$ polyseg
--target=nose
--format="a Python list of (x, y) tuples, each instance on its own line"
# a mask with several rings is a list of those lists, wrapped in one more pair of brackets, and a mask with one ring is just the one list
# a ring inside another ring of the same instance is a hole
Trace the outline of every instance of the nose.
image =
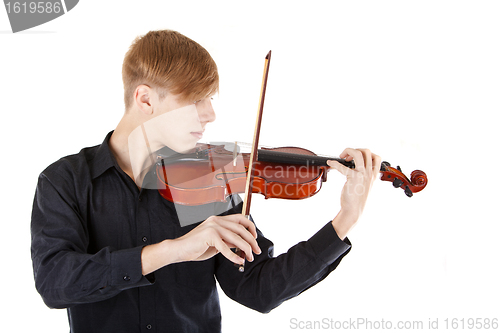
[(198, 115), (201, 123), (207, 123), (215, 121), (216, 117), (216, 115), (212, 105), (211, 100), (210, 98), (207, 98), (196, 104)]

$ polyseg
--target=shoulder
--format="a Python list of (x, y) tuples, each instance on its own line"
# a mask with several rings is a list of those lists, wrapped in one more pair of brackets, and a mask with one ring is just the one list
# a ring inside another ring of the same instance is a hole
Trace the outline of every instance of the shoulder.
[(105, 139), (103, 144), (84, 148), (75, 154), (65, 156), (51, 164), (44, 170), (40, 173), (36, 191), (39, 196), (52, 197), (55, 195), (60, 196), (69, 200), (70, 198), (83, 199), (92, 187), (93, 179), (105, 171), (113, 165), (110, 151)]
[(47, 167), (40, 175), (41, 178), (45, 178), (56, 181), (70, 181), (74, 182), (78, 180), (88, 182), (100, 175), (115, 164), (112, 154), (109, 148), (108, 142), (112, 132), (110, 132), (101, 144), (83, 148), (78, 153), (66, 156), (61, 158)]
[(41, 172), (40, 176), (46, 177), (50, 179), (55, 179), (62, 178), (70, 176), (75, 176), (79, 177), (84, 176), (89, 173), (90, 167), (90, 163), (94, 160), (95, 154), (100, 145), (90, 147), (82, 148), (79, 153), (65, 156), (56, 161), (48, 166), (46, 169)]

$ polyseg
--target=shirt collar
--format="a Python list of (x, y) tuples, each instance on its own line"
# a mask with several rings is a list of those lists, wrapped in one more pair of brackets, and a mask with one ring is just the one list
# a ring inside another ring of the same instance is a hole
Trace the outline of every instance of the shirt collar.
[(102, 143), (97, 149), (93, 158), (89, 161), (90, 173), (93, 180), (101, 175), (107, 170), (112, 167), (114, 167), (120, 170), (115, 158), (112, 153), (109, 146), (109, 141), (111, 136), (114, 131), (110, 131), (107, 135)]

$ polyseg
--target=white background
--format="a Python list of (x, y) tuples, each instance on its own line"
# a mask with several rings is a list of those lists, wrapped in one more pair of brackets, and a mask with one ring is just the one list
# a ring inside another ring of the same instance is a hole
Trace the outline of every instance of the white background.
[[(174, 29), (201, 43), (215, 57), (221, 75), (221, 92), (216, 102), (218, 119), (206, 131), (206, 140), (251, 141), (265, 55), (273, 51), (260, 143), (272, 146), (293, 145), (336, 156), (346, 147), (367, 147), (394, 165), (400, 165), (408, 175), (415, 169), (425, 170), (430, 180), (427, 188), (410, 199), (387, 182), (377, 182), (361, 220), (349, 236), (354, 248), (335, 272), (323, 282), (265, 315), (238, 305), (221, 294), (224, 332), (281, 332), (296, 331), (290, 321), (355, 320), (360, 317), (373, 322), (422, 321), (426, 329), (429, 321), (437, 319), (442, 330), (447, 318), (500, 318), (498, 180), (498, 123), (500, 76), (500, 4), (495, 1), (175, 1), (109, 1), (84, 0), (63, 17), (22, 33), (12, 34), (5, 11), (0, 8), (0, 74), (2, 181), (1, 207), (2, 301), (1, 331), (68, 332), (66, 310), (48, 310), (34, 288), (30, 256), (30, 213), (38, 174), (50, 163), (81, 148), (101, 143), (105, 135), (115, 127), (124, 112), (120, 63), (133, 38), (154, 29)], [(251, 211), (258, 225), (276, 244), (276, 255), (298, 242), (307, 239), (337, 214), (343, 176), (332, 171), (321, 192), (311, 199), (295, 202), (255, 197)]]

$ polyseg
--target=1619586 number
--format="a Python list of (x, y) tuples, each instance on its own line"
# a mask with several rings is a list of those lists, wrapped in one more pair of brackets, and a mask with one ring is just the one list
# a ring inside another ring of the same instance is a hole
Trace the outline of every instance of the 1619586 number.
[(13, 13), (17, 14), (21, 13), (24, 14), (32, 13), (30, 14), (41, 13), (39, 14), (45, 13), (49, 14), (54, 13), (61, 13), (62, 9), (60, 2), (30, 2), (26, 1), (24, 2), (9, 2), (5, 3), (6, 8), (8, 13), (9, 14)]
[(484, 329), (486, 330), (491, 329), (495, 330), (499, 328), (498, 318), (448, 318), (444, 320), (446, 329), (475, 329), (477, 330)]

